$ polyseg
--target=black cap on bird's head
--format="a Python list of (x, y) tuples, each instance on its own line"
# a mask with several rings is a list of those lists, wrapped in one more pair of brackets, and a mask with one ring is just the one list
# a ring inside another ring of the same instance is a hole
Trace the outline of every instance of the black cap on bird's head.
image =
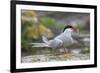
[(77, 32), (77, 29), (71, 25), (67, 25), (67, 27), (66, 25), (63, 31), (63, 33), (66, 29), (70, 28), (74, 31)]

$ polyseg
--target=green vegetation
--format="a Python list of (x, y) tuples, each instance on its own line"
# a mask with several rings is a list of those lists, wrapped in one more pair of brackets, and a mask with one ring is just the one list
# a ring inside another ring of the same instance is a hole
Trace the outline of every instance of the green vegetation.
[(83, 53), (85, 54), (89, 54), (90, 52), (90, 48), (84, 48)]
[(41, 19), (42, 23), (46, 26), (52, 28), (54, 26), (55, 28), (56, 24), (56, 21), (53, 19), (49, 17), (45, 17)]
[(44, 25), (47, 27), (50, 27), (48, 28), (52, 29), (52, 31), (55, 35), (53, 36), (55, 36), (63, 31), (64, 25), (65, 24), (60, 24), (56, 22), (58, 21), (52, 18), (48, 17), (46, 17), (46, 16), (42, 18), (41, 21), (43, 24)]
[(64, 28), (63, 27), (63, 25), (59, 24), (57, 26), (57, 21), (54, 19), (46, 16), (42, 18), (40, 17), (39, 16), (35, 11), (29, 11), (31, 10), (22, 12), (21, 25), (21, 44), (22, 50), (24, 50), (28, 51), (28, 49), (31, 49), (30, 43), (37, 41), (40, 41), (41, 40), (41, 36), (45, 34), (48, 38), (54, 37), (53, 36), (54, 33), (55, 35), (56, 31), (58, 32), (57, 28), (58, 29)]

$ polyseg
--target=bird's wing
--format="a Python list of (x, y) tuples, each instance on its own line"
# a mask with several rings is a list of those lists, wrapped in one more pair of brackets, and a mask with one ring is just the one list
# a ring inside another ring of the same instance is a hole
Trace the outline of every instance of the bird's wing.
[(49, 44), (43, 43), (31, 43), (32, 47), (47, 47), (57, 49), (55, 48), (60, 48), (62, 46), (63, 42), (61, 40), (57, 39), (55, 40), (51, 40), (47, 43)]
[(55, 49), (56, 48), (60, 48), (61, 47), (63, 43), (62, 40), (58, 39), (53, 39), (55, 40), (51, 40), (49, 43), (49, 45), (50, 47)]

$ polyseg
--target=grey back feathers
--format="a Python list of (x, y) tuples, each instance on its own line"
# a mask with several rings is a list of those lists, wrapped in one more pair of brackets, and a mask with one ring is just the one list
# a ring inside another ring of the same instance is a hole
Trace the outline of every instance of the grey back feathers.
[(61, 47), (63, 42), (61, 40), (57, 39), (49, 40), (44, 36), (42, 36), (42, 38), (43, 42), (49, 46), (49, 47), (53, 48), (57, 48)]

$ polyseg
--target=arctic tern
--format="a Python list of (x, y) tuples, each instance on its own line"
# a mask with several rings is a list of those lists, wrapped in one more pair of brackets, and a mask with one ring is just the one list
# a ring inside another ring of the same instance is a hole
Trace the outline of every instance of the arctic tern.
[[(64, 48), (64, 51), (66, 51), (66, 49), (67, 47), (73, 44), (78, 42), (80, 44), (84, 45), (85, 41), (84, 43), (84, 36), (80, 36), (79, 34), (79, 30), (76, 28), (70, 25), (67, 25), (64, 29), (62, 33), (57, 36), (53, 39), (52, 40), (48, 40), (46, 36), (42, 36), (42, 39), (44, 43), (31, 43), (35, 46), (32, 47), (49, 47), (55, 49), (59, 49)], [(67, 50), (71, 50), (69, 49), (67, 49)]]
[(77, 33), (79, 31), (77, 29), (70, 25), (67, 25), (64, 29), (62, 33), (53, 39), (52, 40), (48, 40), (44, 35), (42, 38), (43, 42), (49, 47), (56, 49), (57, 47), (57, 49), (61, 48), (65, 48), (70, 45), (74, 43), (75, 42), (76, 42), (74, 38), (72, 37), (73, 33)]

